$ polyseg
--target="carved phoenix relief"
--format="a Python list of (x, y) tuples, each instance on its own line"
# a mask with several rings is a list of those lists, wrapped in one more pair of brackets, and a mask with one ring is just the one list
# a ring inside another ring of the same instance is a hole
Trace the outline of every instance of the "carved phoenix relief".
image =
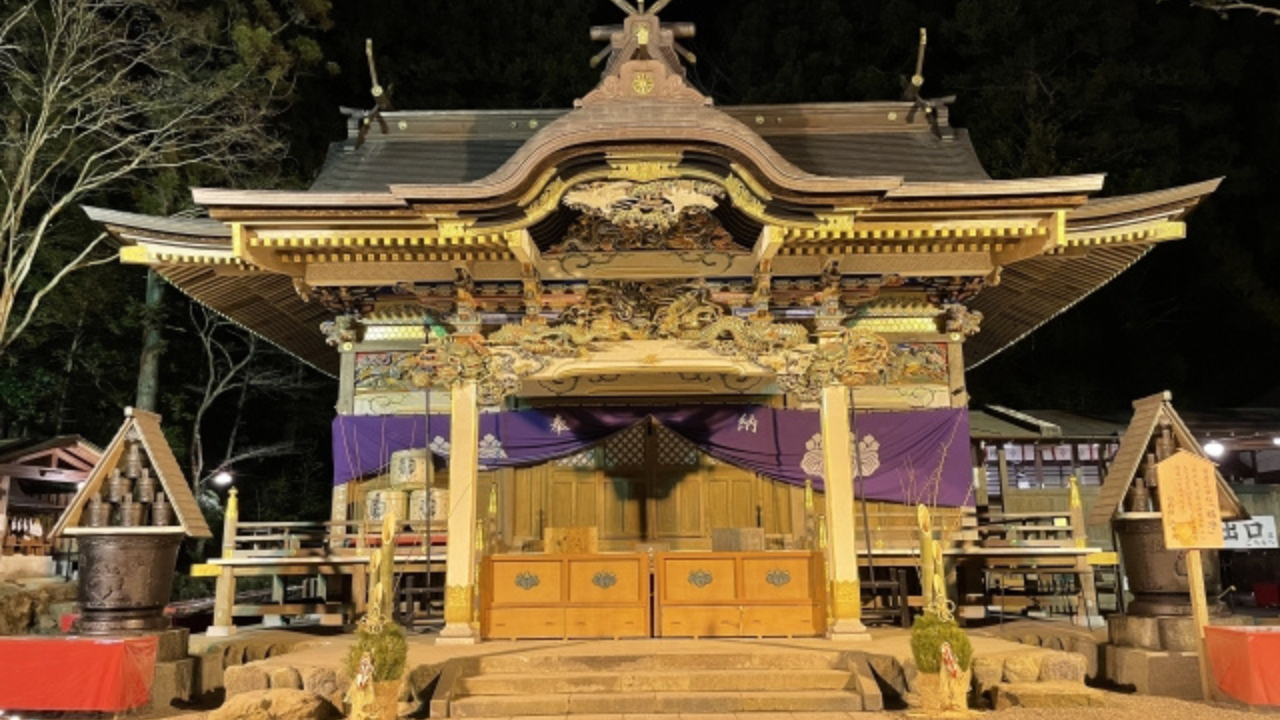
[(664, 179), (642, 183), (626, 180), (593, 182), (579, 186), (565, 194), (561, 203), (584, 214), (570, 226), (563, 241), (549, 249), (546, 254), (650, 250), (701, 250), (742, 251), (712, 212), (726, 195), (725, 190), (715, 183), (686, 179)]

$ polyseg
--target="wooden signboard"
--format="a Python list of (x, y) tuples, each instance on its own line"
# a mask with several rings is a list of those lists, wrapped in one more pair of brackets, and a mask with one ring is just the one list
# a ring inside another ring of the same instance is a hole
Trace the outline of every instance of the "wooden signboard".
[(1164, 533), (1165, 547), (1170, 550), (1205, 549), (1220, 549), (1225, 545), (1220, 515), (1214, 463), (1184, 450), (1180, 450), (1156, 466), (1160, 505)]
[(1203, 699), (1213, 700), (1212, 684), (1204, 640), (1204, 629), (1208, 622), (1207, 604), (1201, 550), (1222, 548), (1224, 543), (1214, 464), (1205, 458), (1184, 450), (1180, 450), (1155, 466), (1165, 544), (1167, 550), (1185, 550), (1189, 588), (1199, 644), (1199, 661)]

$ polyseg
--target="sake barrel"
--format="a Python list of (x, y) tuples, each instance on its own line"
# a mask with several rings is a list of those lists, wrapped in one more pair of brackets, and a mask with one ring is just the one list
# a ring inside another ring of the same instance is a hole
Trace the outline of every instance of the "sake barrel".
[(405, 492), (397, 490), (376, 490), (369, 493), (366, 502), (367, 520), (381, 522), (388, 512), (394, 512), (396, 518), (403, 519), (407, 518), (408, 498)]
[(391, 455), (390, 470), (390, 484), (394, 487), (416, 486), (421, 487), (428, 485), (431, 479), (432, 464), (428, 449), (423, 448), (396, 451)]
[(428, 520), (431, 506), (429, 492), (425, 489), (413, 490), (409, 495), (409, 519), (419, 521)]
[(410, 498), (410, 506), (411, 520), (429, 520), (432, 526), (447, 524), (448, 514), (448, 502), (449, 490), (440, 488), (429, 488), (429, 489), (413, 491)]

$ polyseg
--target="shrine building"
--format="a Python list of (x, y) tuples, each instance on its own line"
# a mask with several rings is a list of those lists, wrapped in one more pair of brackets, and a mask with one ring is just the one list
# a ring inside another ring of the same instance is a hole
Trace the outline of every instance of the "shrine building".
[(1101, 198), (1102, 174), (993, 181), (984, 170), (966, 133), (948, 122), (950, 99), (719, 107), (687, 81), (678, 40), (694, 32), (688, 23), (664, 23), (641, 4), (620, 25), (592, 30), (609, 44), (602, 80), (567, 110), (349, 112), (349, 137), (333, 146), (319, 179), (306, 191), (194, 189), (207, 218), (179, 219), (88, 209), (121, 244), (121, 261), (151, 267), (191, 298), (339, 380), (333, 425), (335, 554), (363, 542), (362, 524), (391, 509), (443, 543), (445, 637), (464, 642), (487, 637), (800, 636), (858, 637), (863, 630), (859, 561), (913, 557), (917, 503), (933, 508), (936, 523), (956, 522), (975, 499), (964, 374), (1066, 310), (1164, 242), (1185, 237), (1184, 215), (1218, 185), (1213, 181), (1139, 195)]

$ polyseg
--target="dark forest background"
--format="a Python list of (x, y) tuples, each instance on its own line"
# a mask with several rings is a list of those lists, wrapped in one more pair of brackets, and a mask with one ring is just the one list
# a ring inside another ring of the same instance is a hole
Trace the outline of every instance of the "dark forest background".
[[(1107, 194), (1136, 193), (1223, 176), (1226, 182), (1189, 220), (1189, 239), (1164, 245), (1099, 292), (969, 375), (974, 406), (993, 403), (1024, 409), (1050, 408), (1124, 416), (1132, 399), (1168, 388), (1180, 410), (1280, 404), (1275, 368), (1280, 347), (1280, 226), (1272, 215), (1280, 204), (1280, 26), (1252, 14), (1219, 15), (1179, 0), (966, 0), (955, 2), (920, 0), (676, 0), (662, 18), (696, 22), (699, 36), (686, 44), (699, 57), (689, 79), (720, 105), (898, 99), (915, 64), (918, 27), (929, 29), (924, 96), (956, 95), (951, 122), (968, 130), (991, 176), (1009, 178), (1105, 172)], [(145, 308), (145, 269), (112, 263), (76, 273), (46, 300), (36, 324), (0, 358), (0, 437), (78, 433), (99, 444), (108, 441), (134, 397), (145, 320), (159, 318), (164, 330), (158, 407), (180, 458), (188, 457), (197, 431), (205, 446), (205, 473), (246, 449), (273, 447), (280, 452), (233, 463), (245, 514), (282, 519), (324, 516), (328, 501), (328, 436), (337, 383), (229, 327), (214, 328), (172, 287), (159, 308)], [(111, 189), (96, 204), (147, 212), (172, 212), (189, 203), (188, 183), (267, 187), (305, 187), (318, 172), (329, 144), (346, 134), (339, 106), (372, 108), (363, 43), (373, 38), (380, 78), (396, 109), (565, 108), (599, 80), (587, 61), (599, 48), (587, 38), (590, 25), (618, 22), (622, 13), (606, 0), (336, 0), (331, 6), (309, 1), (308, 20), (291, 27), (293, 92), (268, 129), (289, 144), (286, 158), (225, 177), (168, 176)], [(205, 352), (207, 337), (215, 337), (231, 361), (253, 354), (229, 388), (209, 402), (208, 381), (226, 369)], [(72, 232), (45, 262), (52, 268), (77, 246)]]

